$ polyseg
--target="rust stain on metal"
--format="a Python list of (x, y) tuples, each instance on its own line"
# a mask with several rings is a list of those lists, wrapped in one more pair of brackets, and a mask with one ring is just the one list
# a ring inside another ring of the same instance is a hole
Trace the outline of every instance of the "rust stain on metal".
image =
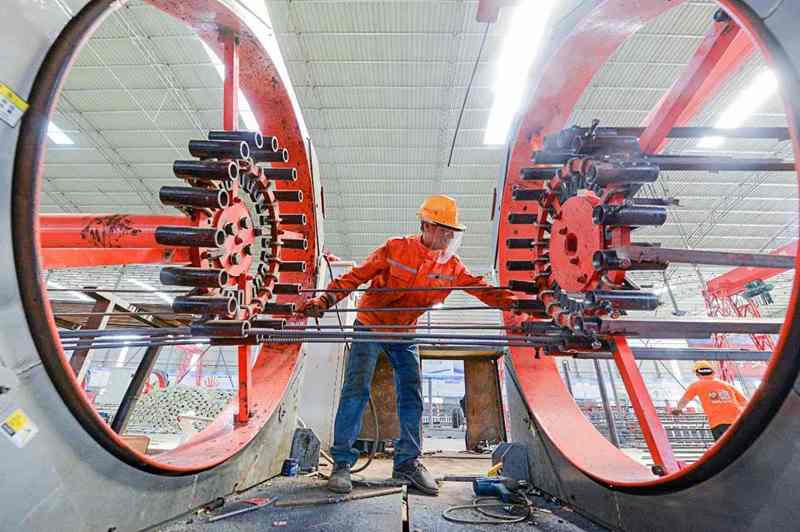
[(122, 237), (129, 236), (135, 236), (141, 233), (141, 230), (136, 228), (130, 218), (126, 215), (119, 215), (101, 216), (93, 218), (81, 231), (81, 238), (90, 242), (94, 247), (109, 248), (122, 247), (119, 242)]

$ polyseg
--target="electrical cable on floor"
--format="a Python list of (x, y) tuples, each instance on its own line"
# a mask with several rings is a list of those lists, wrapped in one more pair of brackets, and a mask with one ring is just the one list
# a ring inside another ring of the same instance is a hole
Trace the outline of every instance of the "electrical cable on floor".
[[(374, 439), (367, 461), (362, 465), (356, 468), (351, 468), (351, 474), (363, 471), (371, 464), (376, 454), (379, 440), (379, 421), (374, 403), (370, 393), (368, 402), (374, 421)], [(339, 325), (342, 332), (346, 332), (339, 309), (334, 305), (333, 309), (336, 314)], [(327, 255), (321, 254), (326, 263), (331, 280), (335, 279), (334, 278), (333, 270)], [(351, 348), (351, 344), (345, 341), (345, 345), (349, 351)]]
[[(522, 522), (526, 520), (531, 516), (532, 510), (532, 503), (527, 497), (523, 495), (525, 503), (504, 503), (497, 498), (493, 497), (478, 497), (474, 498), (471, 504), (452, 506), (442, 512), (442, 517), (446, 520), (454, 523), (465, 524), (506, 524)], [(475, 511), (491, 519), (471, 519), (451, 516), (452, 512), (468, 510)], [(488, 508), (524, 509), (525, 513), (521, 515), (502, 515), (488, 511)], [(485, 501), (498, 501), (490, 503)]]

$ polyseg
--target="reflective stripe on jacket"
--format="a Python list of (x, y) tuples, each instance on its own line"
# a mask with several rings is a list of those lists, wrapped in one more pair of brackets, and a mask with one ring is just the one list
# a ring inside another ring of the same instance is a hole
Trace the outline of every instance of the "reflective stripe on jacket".
[[(449, 286), (465, 286), (486, 287), (490, 286), (482, 276), (472, 275), (456, 255), (444, 264), (436, 263), (436, 254), (422, 244), (420, 235), (390, 238), (362, 263), (329, 284), (328, 289), (343, 289), (351, 291), (368, 282), (374, 288), (442, 287), (442, 290), (412, 292), (365, 292), (359, 303), (359, 308), (388, 307), (430, 307), (444, 301), (451, 291)], [(360, 312), (356, 317), (362, 324), (375, 326), (386, 325), (413, 325), (424, 311), (389, 312)], [(502, 289), (466, 291), (488, 305), (509, 309), (515, 298), (511, 291)], [(327, 297), (333, 296), (337, 302), (345, 297), (349, 292), (329, 293)]]

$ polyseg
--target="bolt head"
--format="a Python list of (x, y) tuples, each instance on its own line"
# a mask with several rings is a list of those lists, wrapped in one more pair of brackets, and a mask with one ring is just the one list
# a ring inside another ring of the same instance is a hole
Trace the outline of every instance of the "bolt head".
[(233, 224), (233, 223), (228, 222), (223, 226), (223, 230), (225, 234), (230, 236), (234, 234), (235, 232), (235, 228)]
[(570, 263), (576, 265), (579, 263), (579, 257), (575, 256), (577, 257), (571, 257), (569, 260)]
[(238, 265), (240, 262), (240, 258), (238, 254), (234, 252), (229, 258), (229, 260), (230, 264), (234, 265)]
[(248, 217), (241, 217), (239, 221), (239, 227), (242, 229), (249, 229), (250, 227), (250, 221)]

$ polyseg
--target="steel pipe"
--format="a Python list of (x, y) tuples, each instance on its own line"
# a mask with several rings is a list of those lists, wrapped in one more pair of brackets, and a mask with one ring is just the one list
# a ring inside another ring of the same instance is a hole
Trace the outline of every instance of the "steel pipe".
[(302, 285), (298, 284), (282, 283), (277, 283), (273, 286), (272, 293), (278, 295), (300, 295)]
[[(278, 267), (278, 271), (283, 272), (305, 272), (306, 268), (306, 263), (302, 261), (278, 261), (279, 265)], [(277, 260), (276, 258), (272, 260)]]
[(217, 141), (211, 140), (190, 140), (188, 148), (191, 155), (200, 159), (246, 159), (251, 156), (250, 148), (247, 142), (241, 141), (232, 141), (221, 140)]
[(539, 201), (549, 192), (546, 188), (535, 189), (516, 187), (512, 188), (512, 198), (517, 201)]
[(236, 320), (208, 320), (210, 321), (197, 322), (190, 324), (191, 331), (193, 336), (214, 337), (246, 337), (250, 329), (250, 325), (248, 321)]
[(515, 225), (528, 224), (537, 224), (537, 215), (532, 213), (509, 213), (508, 218), (508, 222)]
[(270, 180), (293, 181), (297, 181), (297, 172), (296, 168), (281, 168), (261, 167), (261, 174), (266, 178)]
[(184, 207), (190, 207), (216, 209), (221, 209), (229, 206), (230, 198), (228, 192), (223, 189), (205, 189), (190, 187), (162, 186), (159, 192), (159, 199), (163, 204)]
[(655, 182), (659, 176), (659, 166), (649, 163), (614, 163), (593, 161), (588, 168), (586, 176), (588, 180), (592, 183), (602, 187), (613, 185), (640, 184)]
[(593, 213), (593, 220), (595, 224), (610, 226), (659, 226), (665, 224), (667, 217), (667, 212), (666, 208), (659, 206), (629, 205), (618, 206), (616, 205), (602, 205), (594, 208)]
[(290, 315), (295, 313), (295, 305), (292, 303), (267, 303), (262, 306), (262, 313), (269, 314), (283, 314)]
[(238, 304), (235, 298), (230, 297), (208, 296), (183, 296), (176, 297), (172, 304), (172, 309), (178, 313), (201, 314), (217, 314), (234, 315), (238, 309)]
[(276, 190), (274, 193), (275, 199), (279, 201), (294, 202), (303, 202), (303, 194), (301, 190)]
[(287, 163), (289, 160), (289, 151), (285, 148), (283, 149), (278, 149), (274, 151), (270, 149), (259, 149), (251, 150), (250, 155), (256, 163), (266, 163), (270, 162)]
[(176, 160), (173, 164), (173, 172), (176, 177), (184, 179), (188, 179), (200, 181), (217, 181), (228, 182), (239, 179), (240, 171), (239, 165), (234, 161), (215, 161), (205, 160), (201, 161), (193, 160)]
[(557, 175), (557, 174), (561, 166), (550, 166), (546, 167), (540, 167), (522, 168), (520, 171), (521, 179), (528, 181), (548, 181)]
[(216, 288), (227, 286), (229, 279), (227, 272), (221, 269), (211, 269), (196, 267), (163, 267), (160, 272), (160, 282), (165, 285)]
[(251, 148), (260, 149), (264, 147), (264, 138), (260, 132), (256, 131), (241, 131), (213, 130), (208, 132), (208, 140), (215, 141), (245, 141)]
[(158, 244), (168, 246), (191, 247), (203, 247), (210, 248), (219, 247), (224, 244), (226, 237), (225, 232), (221, 230), (212, 228), (185, 227), (175, 226), (159, 226), (155, 232), (155, 239)]

